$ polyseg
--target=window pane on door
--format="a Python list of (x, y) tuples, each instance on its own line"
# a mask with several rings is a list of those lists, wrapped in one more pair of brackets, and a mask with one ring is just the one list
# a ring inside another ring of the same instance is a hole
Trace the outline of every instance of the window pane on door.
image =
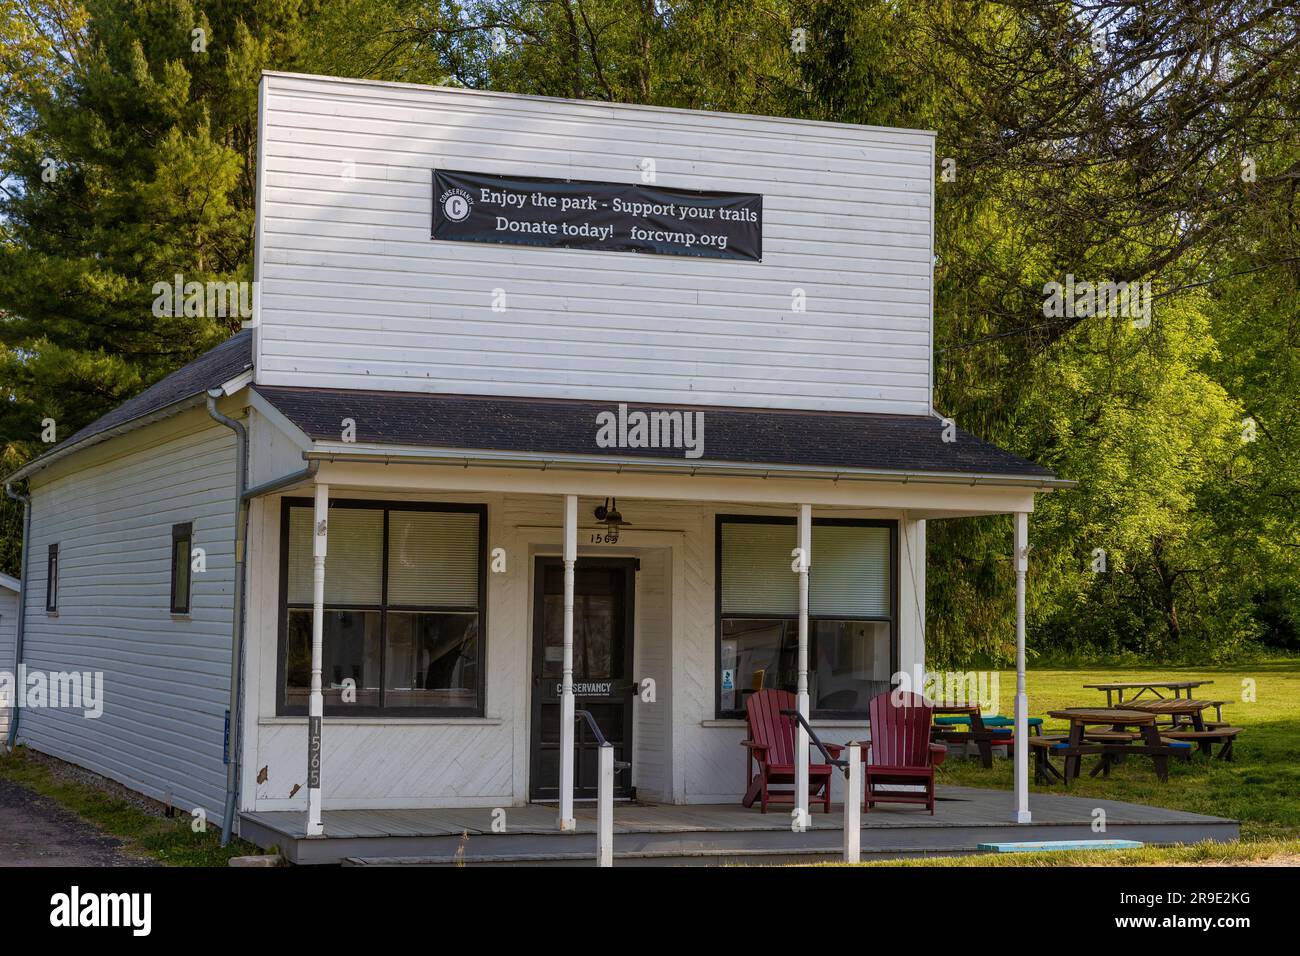
[(385, 705), (389, 707), (426, 707), (477, 708), (479, 619), (478, 613), (413, 613), (390, 611), (388, 617), (385, 675)]
[[(580, 568), (575, 573), (573, 652), (574, 675), (577, 679), (622, 678), (624, 674), (625, 636), (624, 575), (620, 569)], [(547, 678), (561, 678), (563, 674), (563, 568), (549, 566), (545, 571), (544, 621), (545, 630), (542, 675)]]

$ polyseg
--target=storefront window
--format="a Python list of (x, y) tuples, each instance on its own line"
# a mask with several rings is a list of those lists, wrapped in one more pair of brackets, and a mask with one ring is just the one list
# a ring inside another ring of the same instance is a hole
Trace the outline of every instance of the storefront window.
[[(814, 522), (809, 580), (809, 694), (814, 716), (866, 716), (871, 697), (889, 690), (896, 659), (895, 619), (893, 606), (894, 528), (887, 522)], [(719, 523), (718, 716), (743, 716), (746, 699), (758, 689), (798, 690), (798, 579), (791, 566), (797, 531), (792, 521), (721, 517)]]
[[(481, 715), (483, 703), (485, 510), (480, 506), (394, 504), (334, 501), (330, 504), (323, 632), (322, 679), (326, 715)], [(286, 501), (283, 519), (283, 570), (281, 714), (306, 713), (310, 688), (312, 616), (311, 502)]]

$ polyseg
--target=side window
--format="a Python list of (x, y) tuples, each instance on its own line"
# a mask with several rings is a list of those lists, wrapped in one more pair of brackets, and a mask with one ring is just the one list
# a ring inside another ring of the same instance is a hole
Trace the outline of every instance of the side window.
[(170, 609), (173, 614), (190, 614), (190, 609), (192, 532), (192, 522), (173, 525), (172, 532)]
[(47, 564), (47, 582), (46, 605), (47, 613), (57, 613), (59, 552), (59, 546), (56, 542), (49, 545)]

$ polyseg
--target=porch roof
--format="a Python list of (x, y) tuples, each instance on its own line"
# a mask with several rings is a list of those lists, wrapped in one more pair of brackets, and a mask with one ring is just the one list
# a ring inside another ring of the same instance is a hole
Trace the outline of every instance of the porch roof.
[(431, 449), (555, 456), (557, 461), (576, 458), (660, 462), (675, 458), (677, 465), (703, 468), (721, 465), (795, 467), (852, 472), (982, 479), (1055, 487), (1071, 485), (1050, 470), (956, 428), (955, 441), (943, 441), (943, 422), (936, 417), (924, 416), (694, 406), (690, 407), (624, 403), (629, 411), (704, 412), (704, 456), (685, 460), (681, 449), (647, 448), (601, 448), (596, 445), (597, 414), (620, 411), (618, 402), (468, 396), (404, 392), (259, 386), (254, 389), (312, 442), (323, 442), (346, 457), (347, 447), (338, 447), (341, 420), (349, 418), (356, 422), (355, 446)]

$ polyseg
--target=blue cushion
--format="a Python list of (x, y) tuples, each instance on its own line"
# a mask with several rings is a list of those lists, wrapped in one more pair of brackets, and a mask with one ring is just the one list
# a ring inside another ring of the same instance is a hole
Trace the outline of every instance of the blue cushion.
[(967, 725), (971, 724), (971, 718), (967, 716), (940, 716), (933, 718), (934, 724), (942, 726)]
[[(1008, 727), (1014, 725), (1014, 718), (997, 715), (982, 718), (983, 722), (986, 727)], [(1030, 726), (1037, 726), (1041, 727), (1043, 720), (1041, 717), (1027, 717), (1027, 724)]]

